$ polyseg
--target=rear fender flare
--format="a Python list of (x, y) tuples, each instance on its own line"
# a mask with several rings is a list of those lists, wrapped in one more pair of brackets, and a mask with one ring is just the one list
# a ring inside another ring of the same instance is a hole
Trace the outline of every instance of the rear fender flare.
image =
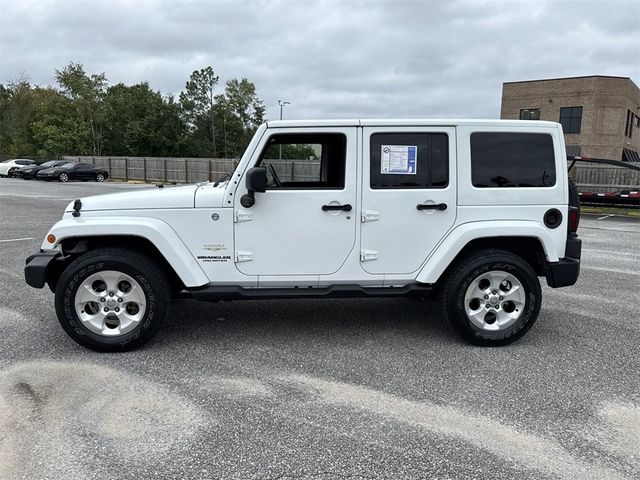
[(539, 223), (531, 221), (496, 221), (486, 222), (471, 222), (460, 225), (452, 229), (425, 261), (416, 278), (416, 282), (432, 284), (436, 282), (467, 244), (476, 239), (494, 237), (531, 237), (539, 240), (543, 248), (547, 261), (552, 262), (558, 262), (558, 258), (553, 247), (554, 243), (553, 239), (544, 226)]

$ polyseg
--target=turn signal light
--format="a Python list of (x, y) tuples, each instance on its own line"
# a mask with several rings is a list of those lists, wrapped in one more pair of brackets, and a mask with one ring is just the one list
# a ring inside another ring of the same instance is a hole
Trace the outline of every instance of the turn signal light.
[(55, 244), (56, 240), (56, 237), (52, 234), (48, 234), (46, 238), (47, 242), (53, 244)]

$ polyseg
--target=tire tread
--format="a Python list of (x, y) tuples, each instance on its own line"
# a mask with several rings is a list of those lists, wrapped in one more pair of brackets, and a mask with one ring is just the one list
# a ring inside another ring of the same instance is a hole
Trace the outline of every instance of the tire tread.
[[(526, 333), (534, 323), (537, 318), (540, 307), (541, 292), (540, 284), (532, 267), (521, 257), (505, 250), (495, 249), (484, 249), (465, 256), (457, 261), (443, 280), (439, 298), (440, 308), (454, 328), (466, 341), (479, 346), (502, 346), (514, 342)], [(504, 336), (495, 336), (491, 338), (484, 337), (476, 333), (458, 319), (456, 306), (452, 305), (455, 292), (459, 291), (461, 284), (466, 276), (465, 271), (469, 270), (470, 266), (476, 264), (480, 265), (495, 262), (506, 262), (511, 263), (522, 270), (534, 279), (535, 292), (537, 302), (534, 306), (535, 313), (533, 318), (514, 331), (506, 330)]]
[[(67, 334), (78, 343), (93, 350), (104, 352), (127, 351), (138, 347), (150, 339), (159, 329), (168, 309), (171, 293), (166, 274), (156, 262), (139, 251), (118, 247), (102, 247), (88, 252), (73, 260), (61, 275), (56, 287), (55, 298), (56, 312), (60, 323)], [(68, 282), (82, 269), (98, 261), (111, 262), (119, 262), (139, 272), (153, 284), (153, 290), (156, 314), (148, 327), (134, 331), (117, 338), (121, 342), (107, 342), (96, 340), (96, 335), (79, 334), (74, 326), (67, 321), (64, 302)]]

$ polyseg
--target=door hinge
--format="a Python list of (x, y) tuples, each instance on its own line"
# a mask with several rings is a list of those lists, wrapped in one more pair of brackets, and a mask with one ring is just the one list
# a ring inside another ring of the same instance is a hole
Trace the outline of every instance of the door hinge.
[(369, 250), (363, 249), (362, 251), (361, 249), (360, 259), (362, 262), (376, 260), (378, 259), (378, 252), (373, 250)]
[(235, 254), (235, 262), (238, 263), (252, 261), (253, 259), (253, 254), (252, 252), (244, 251), (236, 251)]
[(252, 214), (249, 212), (243, 211), (239, 210), (241, 211), (236, 211), (234, 215), (234, 222), (236, 223), (240, 222), (251, 221), (252, 219)]
[(379, 220), (379, 212), (371, 210), (364, 210), (361, 215), (361, 222), (363, 223), (368, 222), (375, 221)]

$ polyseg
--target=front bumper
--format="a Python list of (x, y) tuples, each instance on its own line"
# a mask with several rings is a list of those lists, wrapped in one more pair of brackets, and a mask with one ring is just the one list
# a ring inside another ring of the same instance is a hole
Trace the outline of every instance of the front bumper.
[(581, 241), (576, 235), (568, 238), (566, 244), (565, 257), (556, 262), (546, 262), (546, 275), (547, 283), (551, 288), (556, 288), (574, 285), (579, 277), (581, 252)]
[(61, 252), (56, 250), (52, 250), (50, 251), (42, 251), (37, 254), (29, 256), (26, 260), (26, 265), (24, 270), (26, 283), (32, 287), (37, 288), (43, 288), (47, 280), (47, 275), (54, 262), (61, 257)]

